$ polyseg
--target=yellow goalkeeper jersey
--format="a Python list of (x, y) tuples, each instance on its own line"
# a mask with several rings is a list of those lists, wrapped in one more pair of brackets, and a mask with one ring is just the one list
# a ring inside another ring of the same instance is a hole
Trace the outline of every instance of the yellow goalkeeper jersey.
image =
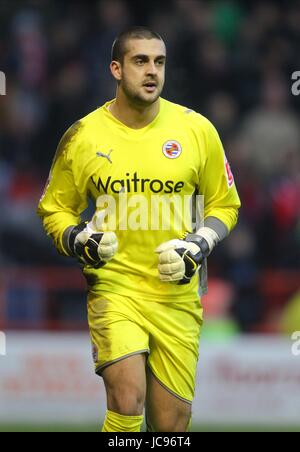
[(96, 269), (87, 266), (83, 269), (89, 288), (96, 292), (109, 292), (156, 301), (192, 301), (198, 298), (198, 276), (194, 277), (191, 283), (186, 286), (160, 282), (157, 269), (158, 259), (155, 249), (163, 242), (176, 238), (183, 238), (186, 232), (191, 232), (191, 220), (188, 201), (195, 192), (203, 196), (204, 217), (214, 217), (222, 221), (230, 232), (236, 223), (240, 203), (233, 177), (218, 134), (213, 125), (203, 116), (185, 107), (172, 103), (161, 98), (159, 115), (149, 125), (141, 129), (132, 129), (117, 120), (109, 110), (110, 101), (74, 124), (65, 134), (59, 144), (44, 193), (39, 204), (38, 213), (42, 219), (46, 232), (51, 235), (59, 252), (67, 254), (62, 241), (63, 232), (70, 226), (78, 224), (81, 220), (80, 216), (87, 206), (90, 198), (95, 204), (95, 209), (107, 209), (107, 228), (115, 230), (120, 246), (115, 257), (102, 268)]

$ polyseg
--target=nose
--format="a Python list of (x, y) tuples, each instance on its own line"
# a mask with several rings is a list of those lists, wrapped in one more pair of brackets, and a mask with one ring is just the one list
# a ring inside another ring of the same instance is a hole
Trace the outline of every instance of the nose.
[(147, 75), (156, 75), (157, 73), (157, 67), (154, 61), (150, 61), (147, 66)]

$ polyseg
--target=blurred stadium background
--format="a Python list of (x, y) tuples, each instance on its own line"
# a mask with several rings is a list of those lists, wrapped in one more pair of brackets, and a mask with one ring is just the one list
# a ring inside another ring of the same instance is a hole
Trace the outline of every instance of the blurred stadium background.
[(98, 430), (106, 407), (102, 382), (94, 376), (87, 329), (84, 280), (74, 263), (57, 255), (51, 243), (45, 236), (35, 212), (58, 141), (65, 130), (76, 120), (114, 96), (115, 86), (109, 72), (110, 48), (115, 35), (130, 24), (148, 25), (163, 36), (168, 46), (168, 65), (165, 98), (197, 110), (209, 118), (219, 131), (232, 166), (243, 205), (238, 226), (232, 235), (210, 258), (210, 291), (203, 301), (206, 311), (199, 366), (193, 431), (245, 430), (300, 430), (300, 357), (292, 354), (292, 333), (300, 330), (300, 97), (291, 95), (292, 73), (300, 70), (300, 2), (171, 0), (144, 2), (105, 0), (92, 2), (44, 0), (26, 1), (0, 0), (0, 70), (6, 74), (6, 96), (0, 96), (0, 330), (6, 333), (7, 356), (0, 356), (0, 431)]

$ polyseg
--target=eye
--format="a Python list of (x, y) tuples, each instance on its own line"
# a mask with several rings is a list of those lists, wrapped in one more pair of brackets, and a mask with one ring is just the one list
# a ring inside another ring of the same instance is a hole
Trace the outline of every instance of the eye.
[(137, 59), (136, 62), (136, 64), (140, 66), (143, 65), (144, 61), (141, 59)]

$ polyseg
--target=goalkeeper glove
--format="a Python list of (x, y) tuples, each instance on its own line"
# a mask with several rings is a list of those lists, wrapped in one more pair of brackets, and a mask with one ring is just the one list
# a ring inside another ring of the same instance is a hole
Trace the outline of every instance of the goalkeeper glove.
[(159, 255), (159, 261), (158, 268), (160, 280), (168, 282), (175, 282), (180, 285), (184, 284), (188, 284), (200, 268), (204, 260), (210, 253), (214, 247), (219, 241), (219, 237), (215, 231), (210, 228), (203, 227), (195, 234), (188, 234), (184, 240), (175, 239), (162, 244), (155, 250)]
[(102, 211), (95, 214), (91, 222), (84, 222), (72, 228), (68, 237), (68, 247), (72, 255), (78, 259), (81, 264), (88, 265), (94, 268), (99, 268), (105, 265), (108, 261), (112, 259), (117, 251), (118, 247), (118, 243), (116, 235), (114, 232), (104, 232), (105, 226), (103, 222), (105, 215), (105, 211)]

